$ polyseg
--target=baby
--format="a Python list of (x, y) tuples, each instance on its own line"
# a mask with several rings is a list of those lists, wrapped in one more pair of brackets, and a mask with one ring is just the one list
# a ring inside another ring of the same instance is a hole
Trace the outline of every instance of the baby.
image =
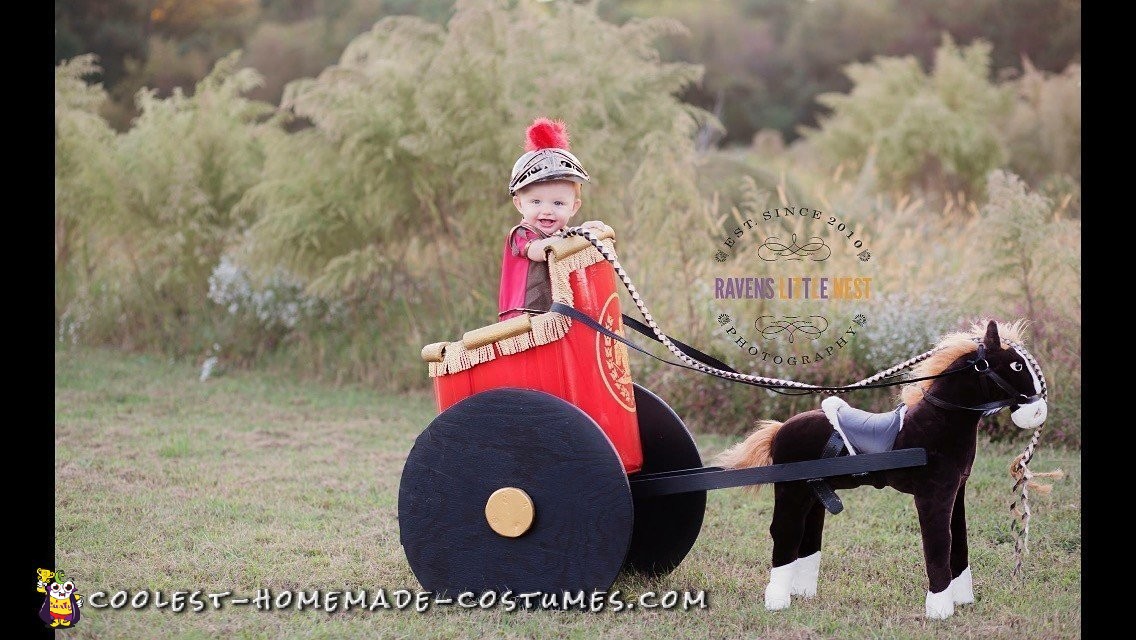
[[(499, 321), (525, 313), (544, 313), (553, 302), (547, 262), (546, 248), (562, 237), (561, 233), (569, 221), (580, 209), (582, 184), (590, 181), (589, 175), (569, 149), (568, 135), (564, 122), (538, 117), (526, 130), (526, 152), (514, 164), (509, 186), (513, 204), (521, 216), (521, 222), (510, 230), (504, 245), (499, 293)], [(603, 229), (607, 226), (601, 221), (591, 220), (581, 226)]]

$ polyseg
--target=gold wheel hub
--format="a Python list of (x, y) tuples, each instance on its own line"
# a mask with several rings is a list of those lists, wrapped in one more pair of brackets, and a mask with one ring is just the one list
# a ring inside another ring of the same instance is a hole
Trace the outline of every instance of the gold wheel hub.
[(485, 508), (486, 518), (491, 528), (497, 533), (506, 537), (519, 537), (530, 529), (535, 517), (535, 510), (533, 502), (527, 493), (519, 488), (505, 487), (495, 491), (488, 499)]

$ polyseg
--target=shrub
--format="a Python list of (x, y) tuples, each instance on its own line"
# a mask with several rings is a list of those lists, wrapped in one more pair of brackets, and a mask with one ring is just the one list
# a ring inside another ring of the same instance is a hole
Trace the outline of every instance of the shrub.
[[(1008, 168), (1034, 186), (1040, 186), (1049, 180), (1057, 199), (1078, 189), (1081, 175), (1081, 65), (1071, 63), (1062, 73), (1052, 74), (1038, 70), (1026, 59), (1024, 63), (1024, 74), (1012, 83), (1017, 98), (1012, 112), (1008, 117), (1004, 127), (1010, 153)], [(1079, 216), (1079, 192), (1075, 210)]]
[[(1080, 445), (1080, 403), (1081, 351), (1079, 222), (1055, 215), (1055, 206), (1047, 197), (1030, 189), (1021, 178), (1009, 172), (995, 171), (989, 179), (988, 199), (979, 222), (989, 250), (987, 258), (979, 266), (979, 282), (994, 289), (1008, 302), (1007, 311), (1028, 319), (1031, 333), (1030, 348), (1049, 378), (1050, 413), (1047, 423), (1055, 437), (1065, 442)], [(990, 422), (990, 434), (1012, 435), (1013, 429), (1003, 420)]]
[(72, 336), (78, 325), (71, 320), (67, 329), (61, 322), (64, 315), (85, 316), (86, 311), (71, 307), (86, 288), (92, 284), (89, 276), (96, 268), (102, 248), (93, 234), (96, 220), (117, 205), (118, 195), (114, 183), (118, 171), (113, 152), (114, 132), (98, 112), (108, 97), (100, 84), (88, 85), (83, 79), (101, 72), (94, 55), (85, 55), (61, 62), (55, 72), (55, 317), (59, 330)]
[[(675, 95), (701, 73), (694, 65), (662, 63), (651, 43), (660, 36), (682, 31), (678, 22), (640, 19), (619, 27), (600, 20), (592, 7), (563, 3), (458, 2), (451, 20), (443, 27), (412, 16), (387, 17), (349, 43), (335, 66), (286, 86), (281, 107), (312, 125), (292, 135), (267, 137), (263, 179), (243, 199), (241, 209), (256, 219), (244, 247), (253, 272), (282, 267), (304, 283), (308, 293), (341, 301), (359, 321), (349, 338), (336, 338), (367, 379), (397, 381), (397, 374), (424, 383), (426, 370), (418, 356), (422, 344), (459, 337), (465, 330), (494, 322), (502, 240), (517, 218), (505, 187), (512, 164), (523, 151), (524, 128), (538, 115), (562, 119), (570, 125), (572, 148), (592, 174), (577, 221), (600, 218), (617, 228), (621, 245), (649, 249), (652, 243), (682, 236), (693, 224), (686, 213), (698, 203), (693, 174), (693, 133), (706, 114), (682, 104)], [(681, 270), (681, 256), (670, 256), (656, 279), (669, 285), (670, 274)]]
[(78, 151), (89, 154), (90, 169), (57, 171), (57, 192), (69, 200), (57, 209), (65, 220), (80, 214), (90, 239), (98, 247), (98, 259), (88, 258), (82, 263), (85, 273), (84, 289), (72, 296), (88, 309), (71, 315), (93, 317), (85, 326), (99, 331), (88, 336), (89, 340), (165, 351), (173, 355), (192, 353), (210, 343), (205, 336), (212, 318), (207, 296), (209, 276), (221, 255), (252, 220), (234, 207), (247, 189), (258, 181), (263, 158), (258, 137), (258, 121), (272, 110), (267, 106), (240, 97), (260, 80), (252, 69), (236, 70), (237, 51), (218, 63), (190, 97), (177, 90), (167, 99), (158, 98), (153, 90), (139, 92), (138, 103), (141, 114), (127, 134), (114, 135), (100, 130), (89, 117), (85, 135), (72, 127), (60, 127), (56, 143), (67, 166), (78, 166)]
[(831, 114), (820, 119), (819, 129), (804, 129), (805, 137), (828, 154), (834, 163), (849, 162), (858, 168), (873, 158), (882, 188), (908, 189), (918, 187), (931, 193), (963, 189), (972, 194), (982, 192), (986, 174), (1006, 161), (1006, 150), (994, 122), (1012, 107), (1012, 97), (1007, 88), (994, 85), (989, 79), (991, 45), (979, 40), (960, 50), (948, 35), (944, 35), (930, 73), (925, 73), (915, 57), (876, 57), (871, 63), (847, 65), (845, 72), (855, 85), (849, 94), (825, 93), (816, 99), (831, 110)]

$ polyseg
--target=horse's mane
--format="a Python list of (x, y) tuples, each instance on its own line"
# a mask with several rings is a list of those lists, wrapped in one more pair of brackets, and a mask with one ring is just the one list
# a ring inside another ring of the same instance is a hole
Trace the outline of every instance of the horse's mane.
[[(932, 355), (914, 368), (911, 373), (916, 377), (933, 376), (943, 372), (952, 363), (959, 358), (977, 350), (977, 340), (982, 340), (989, 320), (983, 319), (974, 323), (968, 331), (959, 331), (945, 335), (936, 346)], [(1022, 343), (1026, 322), (1023, 318), (1008, 324), (998, 323), (998, 332), (1003, 348), (1009, 348), (1014, 343)], [(934, 380), (925, 380), (903, 386), (901, 398), (902, 402), (910, 407), (922, 400), (924, 391), (929, 389)]]

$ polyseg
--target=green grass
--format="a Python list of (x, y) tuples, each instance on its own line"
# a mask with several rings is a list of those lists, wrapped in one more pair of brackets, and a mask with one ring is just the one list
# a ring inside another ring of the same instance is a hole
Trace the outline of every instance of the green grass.
[[(234, 371), (202, 383), (193, 365), (102, 350), (70, 349), (55, 352), (56, 562), (85, 594), (128, 590), (224, 592), (251, 597), (259, 590), (419, 590), (398, 540), (397, 493), (402, 466), (416, 436), (435, 415), (430, 394), (382, 395), (364, 388), (319, 386), (269, 374)], [(709, 607), (701, 610), (641, 610), (587, 614), (571, 612), (514, 612), (436, 607), (420, 614), (412, 609), (265, 611), (231, 605), (199, 612), (84, 606), (82, 621), (67, 633), (73, 638), (627, 638), (1079, 638), (1081, 622), (1080, 452), (1049, 449), (1043, 439), (1032, 465), (1036, 472), (1060, 467), (1068, 474), (1047, 497), (1033, 494), (1030, 546), (1021, 578), (1012, 577), (1014, 539), (1010, 528), (1008, 463), (1025, 442), (981, 446), (968, 489), (969, 540), (977, 601), (943, 622), (923, 618), (926, 583), (915, 511), (910, 495), (868, 488), (841, 492), (846, 511), (827, 520), (818, 596), (778, 612), (765, 611), (762, 596), (769, 569), (772, 490), (729, 489), (709, 492), (704, 528), (691, 552), (675, 572), (652, 581), (621, 573), (613, 587), (632, 597), (646, 591), (705, 590)], [(722, 436), (695, 434), (705, 460), (731, 442)]]

